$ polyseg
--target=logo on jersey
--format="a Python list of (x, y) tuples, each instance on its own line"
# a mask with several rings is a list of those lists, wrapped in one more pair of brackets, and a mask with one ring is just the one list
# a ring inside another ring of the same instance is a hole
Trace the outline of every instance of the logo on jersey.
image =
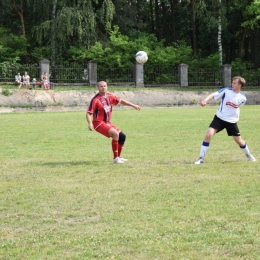
[(109, 105), (104, 105), (104, 109), (107, 114), (111, 109), (111, 106)]
[(240, 99), (238, 99), (238, 103), (239, 105), (243, 103), (244, 103), (244, 101)]
[(231, 102), (226, 102), (226, 105), (229, 106), (230, 106), (234, 108), (238, 108), (240, 106)]

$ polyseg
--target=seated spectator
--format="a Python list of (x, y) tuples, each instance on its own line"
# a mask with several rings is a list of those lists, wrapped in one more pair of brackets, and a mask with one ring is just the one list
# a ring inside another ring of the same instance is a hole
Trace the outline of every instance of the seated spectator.
[(23, 76), (23, 83), (26, 87), (27, 88), (29, 89), (30, 87), (30, 77), (26, 71)]
[(41, 82), (44, 89), (50, 89), (50, 84), (48, 79), (47, 72), (44, 72), (41, 77)]
[(22, 79), (20, 74), (19, 71), (15, 77), (15, 83), (19, 85), (18, 88), (20, 89), (22, 85)]

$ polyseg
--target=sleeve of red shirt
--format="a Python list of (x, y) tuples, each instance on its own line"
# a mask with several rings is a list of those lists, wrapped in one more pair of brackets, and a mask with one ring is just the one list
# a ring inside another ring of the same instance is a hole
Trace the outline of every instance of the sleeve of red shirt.
[(110, 99), (112, 104), (116, 106), (117, 105), (121, 102), (121, 99), (120, 98), (116, 96), (111, 94), (110, 98), (111, 97), (111, 99)]
[(96, 107), (96, 96), (92, 98), (88, 107), (87, 112), (91, 114), (93, 114)]

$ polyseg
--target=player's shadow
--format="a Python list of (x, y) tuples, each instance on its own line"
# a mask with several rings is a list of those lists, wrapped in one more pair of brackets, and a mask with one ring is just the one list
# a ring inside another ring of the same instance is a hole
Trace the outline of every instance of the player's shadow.
[(51, 167), (70, 166), (82, 166), (80, 165), (87, 166), (91, 166), (89, 165), (95, 166), (99, 166), (104, 165), (104, 162), (100, 161), (58, 161), (54, 162), (50, 162), (40, 163), (36, 163), (37, 165), (41, 164), (39, 165)]

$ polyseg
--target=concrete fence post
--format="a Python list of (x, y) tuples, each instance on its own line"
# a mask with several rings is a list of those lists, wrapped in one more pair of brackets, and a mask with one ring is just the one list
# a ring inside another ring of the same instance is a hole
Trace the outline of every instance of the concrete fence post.
[(231, 83), (232, 79), (231, 81), (232, 70), (232, 66), (228, 64), (226, 64), (222, 66), (222, 86), (224, 87), (231, 86)]
[(187, 64), (183, 64), (183, 63), (179, 65), (178, 69), (179, 79), (179, 83), (181, 87), (187, 87), (188, 85), (188, 66)]
[(143, 74), (144, 69), (144, 65), (142, 64), (140, 64), (136, 62), (135, 65), (135, 86), (138, 87), (143, 87), (144, 85), (144, 72)]
[(42, 59), (44, 60), (40, 60), (39, 64), (40, 70), (40, 78), (41, 76), (44, 72), (46, 72), (49, 79), (50, 71), (50, 61), (46, 59)]
[(89, 85), (92, 86), (97, 86), (97, 62), (91, 61), (89, 61), (88, 64), (88, 77)]

